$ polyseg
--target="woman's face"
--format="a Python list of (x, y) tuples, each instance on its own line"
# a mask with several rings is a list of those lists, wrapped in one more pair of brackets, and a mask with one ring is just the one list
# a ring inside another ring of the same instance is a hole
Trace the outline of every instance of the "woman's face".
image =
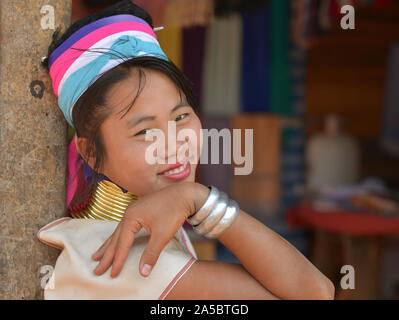
[[(114, 85), (107, 94), (107, 103), (112, 109), (112, 113), (99, 128), (103, 138), (105, 151), (103, 173), (115, 183), (136, 195), (141, 196), (180, 181), (195, 181), (195, 174), (200, 153), (200, 135), (201, 123), (191, 106), (187, 102), (176, 86), (167, 76), (160, 72), (148, 69), (144, 69), (145, 76), (142, 90), (132, 107), (126, 114), (126, 108), (133, 100), (137, 93), (139, 84), (138, 71), (133, 69), (130, 77)], [(157, 139), (146, 141), (146, 133), (156, 133), (162, 132), (165, 138), (164, 148), (158, 149), (154, 148)], [(184, 129), (192, 133), (190, 138), (177, 139), (179, 132)], [(176, 127), (176, 136), (171, 131), (168, 138), (168, 121), (172, 121), (171, 125)]]

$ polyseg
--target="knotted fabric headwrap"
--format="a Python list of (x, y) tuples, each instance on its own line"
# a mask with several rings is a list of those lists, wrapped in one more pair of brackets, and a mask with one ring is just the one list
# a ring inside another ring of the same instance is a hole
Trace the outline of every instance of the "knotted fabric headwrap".
[(49, 60), (50, 75), (52, 79), (54, 93), (58, 99), (58, 104), (69, 124), (73, 127), (72, 118), (72, 112), (74, 104), (87, 89), (92, 84), (102, 75), (123, 62), (139, 56), (153, 56), (165, 60), (169, 60), (158, 43), (157, 38), (152, 28), (145, 20), (129, 14), (123, 14), (104, 18), (93, 22), (83, 27), (74, 33), (65, 41), (50, 55)]

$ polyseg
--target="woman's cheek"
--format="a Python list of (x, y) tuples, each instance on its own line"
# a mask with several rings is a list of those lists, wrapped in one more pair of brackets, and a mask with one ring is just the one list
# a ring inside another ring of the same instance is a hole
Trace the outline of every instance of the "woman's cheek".
[(129, 152), (130, 164), (136, 171), (140, 171), (148, 169), (148, 167), (147, 169), (148, 163), (146, 159), (146, 151), (149, 145), (149, 142), (144, 141), (140, 141), (135, 143), (135, 145), (130, 148)]
[(142, 196), (152, 191), (154, 182), (156, 179), (156, 174), (154, 166), (146, 163), (145, 159), (137, 157), (135, 161), (130, 162), (126, 171), (125, 179), (127, 178), (126, 184), (129, 186), (128, 190), (135, 195)]

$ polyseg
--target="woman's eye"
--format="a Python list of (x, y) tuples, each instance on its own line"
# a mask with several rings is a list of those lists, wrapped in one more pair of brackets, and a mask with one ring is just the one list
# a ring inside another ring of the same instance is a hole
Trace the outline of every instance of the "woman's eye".
[(183, 113), (185, 114), (181, 114), (176, 117), (175, 121), (177, 121), (181, 120), (185, 118), (190, 114), (188, 113)]
[(142, 130), (136, 134), (135, 135), (135, 136), (144, 134), (148, 133), (146, 132), (152, 130), (150, 129), (144, 129)]

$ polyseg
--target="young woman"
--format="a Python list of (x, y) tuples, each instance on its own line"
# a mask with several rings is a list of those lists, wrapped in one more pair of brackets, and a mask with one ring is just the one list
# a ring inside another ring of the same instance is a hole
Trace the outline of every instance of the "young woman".
[[(135, 241), (135, 236), (143, 228), (151, 234), (139, 261), (139, 269), (142, 277), (150, 277), (163, 250), (186, 221), (194, 221), (195, 229), (215, 237), (235, 254), (242, 264), (195, 260), (167, 293), (165, 299), (334, 299), (334, 285), (294, 247), (276, 233), (244, 211), (222, 191), (195, 182), (195, 172), (201, 149), (199, 142), (201, 125), (192, 91), (185, 77), (164, 54), (156, 41), (151, 18), (144, 10), (126, 0), (75, 23), (59, 38), (55, 35), (49, 50), (49, 59), (44, 62), (49, 68), (59, 105), (68, 121), (76, 130), (76, 147), (82, 160), (93, 172), (89, 185), (100, 176), (113, 182), (123, 190), (138, 196), (138, 200), (130, 203), (113, 233), (93, 255), (92, 259), (99, 262), (93, 273), (100, 278), (112, 266), (110, 276), (116, 278), (120, 273)], [(146, 157), (148, 149), (153, 142), (147, 140), (146, 135), (157, 130), (163, 132), (168, 138), (168, 124), (171, 120), (176, 126), (176, 134), (187, 129), (195, 134), (198, 139), (168, 140), (163, 151), (156, 150), (155, 157), (162, 161), (151, 165)], [(79, 190), (71, 202), (78, 202), (87, 196), (87, 191)], [(203, 221), (212, 216), (216, 217), (213, 223)], [(181, 149), (189, 151), (179, 155)], [(206, 208), (210, 203), (215, 206)]]

